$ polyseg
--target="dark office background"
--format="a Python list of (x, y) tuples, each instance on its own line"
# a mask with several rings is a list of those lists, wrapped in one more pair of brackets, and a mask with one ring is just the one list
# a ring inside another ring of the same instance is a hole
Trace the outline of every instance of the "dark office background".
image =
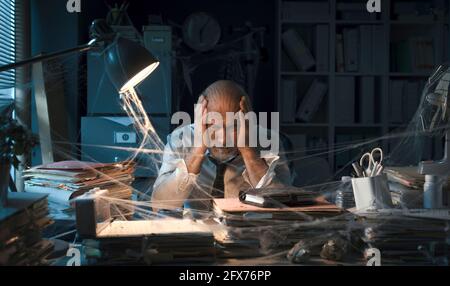
[[(181, 25), (188, 15), (194, 12), (202, 11), (212, 14), (219, 22), (222, 28), (223, 39), (229, 38), (232, 34), (228, 31), (233, 27), (241, 27), (249, 20), (255, 26), (263, 26), (267, 27), (265, 42), (269, 56), (267, 62), (260, 64), (255, 93), (258, 99), (254, 104), (256, 111), (273, 111), (275, 106), (274, 59), (275, 40), (274, 42), (275, 1), (268, 0), (264, 1), (253, 0), (249, 1), (229, 1), (221, 0), (217, 1), (197, 0), (192, 1), (174, 0), (156, 1), (130, 1), (128, 13), (136, 28), (140, 31), (142, 26), (148, 25), (148, 18), (149, 14), (161, 15), (165, 25), (170, 21)], [(42, 0), (33, 0), (32, 5), (32, 54), (43, 52), (47, 53), (71, 47), (88, 42), (89, 38), (88, 32), (90, 23), (96, 18), (105, 18), (108, 11), (107, 3), (112, 6), (122, 1), (82, 1), (82, 13), (66, 13), (66, 1)], [(65, 63), (66, 68), (73, 79), (70, 83), (68, 102), (71, 125), (75, 128), (70, 133), (76, 132), (77, 120), (74, 116), (83, 116), (86, 112), (86, 85), (83, 79), (77, 80), (79, 75), (73, 71), (77, 64), (77, 59)], [(194, 94), (198, 94), (209, 84), (217, 79), (217, 65), (205, 65), (196, 70), (192, 78)], [(190, 112), (194, 100), (187, 95), (182, 102), (182, 110)], [(182, 33), (175, 29), (173, 33)]]

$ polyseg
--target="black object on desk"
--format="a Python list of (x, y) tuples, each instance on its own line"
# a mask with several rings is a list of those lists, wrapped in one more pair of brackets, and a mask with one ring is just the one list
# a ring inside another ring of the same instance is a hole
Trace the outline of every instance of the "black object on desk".
[(300, 188), (290, 187), (285, 188), (273, 188), (251, 189), (240, 192), (239, 198), (242, 203), (253, 205), (264, 208), (294, 206), (302, 206), (313, 205), (317, 202), (316, 199), (317, 195), (312, 192), (306, 191)]

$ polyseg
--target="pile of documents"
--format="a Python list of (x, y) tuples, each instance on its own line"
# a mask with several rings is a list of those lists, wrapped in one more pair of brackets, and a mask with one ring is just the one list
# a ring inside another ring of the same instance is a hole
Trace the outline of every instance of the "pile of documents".
[(410, 167), (386, 167), (385, 172), (388, 176), (389, 181), (395, 182), (400, 184), (406, 187), (414, 189), (422, 189), (425, 182), (425, 176), (418, 173), (418, 169), (417, 166), (412, 166)]
[(214, 233), (220, 251), (220, 255), (226, 257), (257, 256), (270, 253), (282, 249), (287, 250), (300, 240), (308, 236), (319, 236), (326, 232), (344, 227), (346, 223), (343, 219), (343, 211), (336, 206), (325, 201), (318, 200), (314, 205), (295, 207), (273, 208), (264, 208), (252, 205), (242, 203), (238, 198), (228, 198), (224, 199), (214, 199), (214, 206), (215, 220), (224, 227), (216, 229)]
[(47, 264), (45, 258), (53, 249), (53, 244), (49, 241), (42, 239), (42, 230), (53, 222), (47, 217), (48, 211), (46, 195), (21, 193), (10, 193), (6, 208), (0, 209), (0, 265), (29, 266)]
[(417, 166), (412, 166), (408, 167), (386, 167), (384, 172), (387, 174), (389, 182), (389, 186), (394, 204), (407, 208), (413, 209), (417, 208), (421, 208), (423, 204), (423, 186), (425, 182), (425, 176), (418, 173), (418, 169)]
[[(68, 208), (71, 206), (71, 200), (79, 196), (92, 189), (97, 188), (108, 190), (108, 196), (113, 198), (130, 200), (132, 193), (131, 183), (135, 180), (133, 174), (135, 167), (134, 162), (108, 163), (109, 164), (75, 161), (63, 161), (34, 167), (24, 171), (25, 187), (25, 192), (36, 193), (43, 193), (48, 194), (48, 201), (59, 204)], [(117, 211), (129, 212), (129, 210), (123, 209), (119, 206)]]
[(215, 260), (214, 235), (207, 225), (187, 219), (161, 219), (157, 220), (127, 221), (115, 221), (109, 224), (93, 239), (86, 239), (82, 242), (86, 248), (86, 255), (89, 260), (98, 264), (164, 264), (194, 262), (210, 262)]
[(362, 215), (363, 221), (362, 220), (363, 229), (362, 238), (369, 248), (375, 248), (381, 251), (381, 265), (435, 265), (448, 264), (449, 255), (449, 238), (448, 219), (437, 218), (427, 218), (423, 214), (422, 217), (412, 217), (409, 215), (404, 215), (402, 210), (387, 210), (383, 212)]

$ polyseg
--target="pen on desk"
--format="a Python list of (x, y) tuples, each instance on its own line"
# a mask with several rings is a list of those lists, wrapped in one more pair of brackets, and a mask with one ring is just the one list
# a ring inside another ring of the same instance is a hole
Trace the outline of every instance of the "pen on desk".
[(371, 171), (370, 176), (373, 177), (371, 176), (375, 176), (377, 175), (379, 166), (380, 166), (378, 162), (375, 162), (375, 163)]
[(376, 174), (377, 176), (381, 174), (384, 169), (384, 167), (380, 165)]
[(358, 177), (362, 177), (364, 176), (364, 172), (360, 166), (357, 162), (353, 162), (355, 163), (352, 163), (352, 166), (355, 171), (355, 172), (357, 176)]

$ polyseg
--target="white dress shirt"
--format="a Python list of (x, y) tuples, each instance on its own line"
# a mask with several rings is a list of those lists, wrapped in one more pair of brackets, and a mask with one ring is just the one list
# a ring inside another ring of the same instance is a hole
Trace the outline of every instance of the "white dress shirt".
[[(212, 189), (216, 175), (216, 164), (207, 156), (205, 156), (199, 174), (190, 174), (187, 169), (185, 160), (191, 152), (192, 147), (188, 139), (194, 132), (194, 124), (178, 128), (168, 136), (162, 160), (162, 164), (153, 188), (152, 199), (152, 207), (156, 209), (173, 210), (181, 208), (184, 204), (185, 209), (193, 209), (200, 212), (204, 211), (207, 212), (211, 210), (211, 197)], [(289, 185), (291, 182), (289, 168), (282, 155), (268, 153), (264, 151), (264, 155), (260, 158), (265, 159), (268, 169), (266, 173), (254, 187), (252, 185), (248, 176), (243, 159), (240, 155), (228, 163), (224, 176), (224, 197), (226, 198), (239, 196), (239, 191), (251, 188), (260, 188), (282, 186)], [(282, 154), (281, 148), (279, 154)]]

